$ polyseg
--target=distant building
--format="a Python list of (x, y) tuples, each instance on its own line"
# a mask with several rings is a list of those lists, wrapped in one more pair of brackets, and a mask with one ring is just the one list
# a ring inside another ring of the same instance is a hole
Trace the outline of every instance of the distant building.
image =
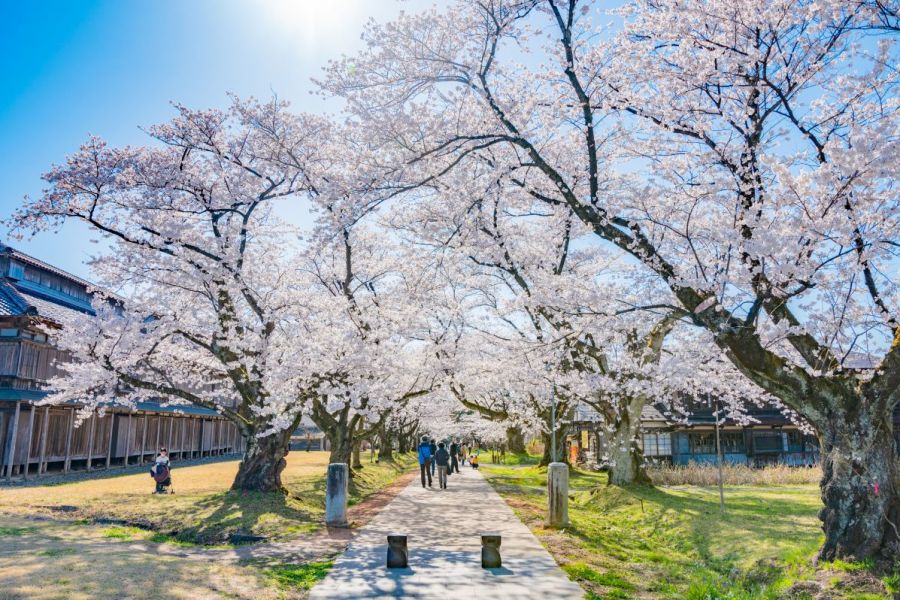
[(160, 445), (167, 447), (175, 460), (235, 452), (242, 449), (242, 439), (234, 425), (213, 410), (190, 407), (167, 407), (155, 402), (141, 402), (135, 411), (110, 399), (104, 418), (94, 415), (79, 427), (74, 427), (75, 412), (81, 405), (74, 403), (61, 406), (34, 406), (49, 393), (45, 383), (57, 373), (56, 363), (66, 357), (53, 344), (54, 332), (59, 330), (63, 315), (73, 311), (92, 315), (90, 283), (7, 246), (0, 245), (0, 479), (35, 476), (52, 471), (67, 472), (72, 469), (107, 468), (141, 463), (154, 457)]
[[(817, 437), (804, 432), (774, 406), (750, 407), (748, 413), (753, 422), (745, 425), (726, 418), (719, 428), (719, 442), (723, 461), (757, 467), (775, 464), (802, 466), (813, 465), (819, 462), (820, 445)], [(686, 417), (667, 415), (657, 407), (649, 406), (642, 411), (640, 437), (641, 448), (646, 461), (679, 465), (694, 463), (714, 464), (716, 460), (716, 430), (713, 408), (700, 404)], [(571, 430), (587, 461), (601, 463), (606, 443), (603, 425), (598, 414), (588, 407), (581, 405), (572, 414)], [(900, 452), (900, 406), (894, 412), (894, 434), (897, 439), (896, 447)]]

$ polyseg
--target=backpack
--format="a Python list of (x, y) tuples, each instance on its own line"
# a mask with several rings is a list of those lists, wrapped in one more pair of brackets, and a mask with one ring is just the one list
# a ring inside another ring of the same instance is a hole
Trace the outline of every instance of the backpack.
[(154, 472), (152, 472), (153, 479), (158, 483), (162, 483), (169, 479), (169, 466), (163, 463), (158, 463), (154, 466), (156, 467)]

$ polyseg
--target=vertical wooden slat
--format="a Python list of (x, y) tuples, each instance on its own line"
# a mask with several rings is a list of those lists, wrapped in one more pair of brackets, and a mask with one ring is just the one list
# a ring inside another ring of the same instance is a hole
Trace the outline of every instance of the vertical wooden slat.
[(14, 415), (10, 430), (10, 436), (7, 442), (8, 447), (6, 473), (6, 477), (9, 482), (11, 480), (15, 454), (16, 444), (16, 440), (18, 432), (18, 424), (20, 412), (20, 402), (17, 401), (15, 407)]
[(142, 420), (143, 425), (142, 430), (141, 443), (139, 464), (144, 465), (144, 455), (146, 448), (146, 438), (147, 430), (149, 419), (149, 415), (145, 414)]
[(174, 415), (169, 417), (169, 425), (166, 446), (168, 451), (172, 451), (173, 432), (174, 420)]
[(180, 444), (179, 448), (180, 452), (179, 457), (183, 460), (185, 456), (185, 445), (187, 433), (187, 423), (182, 420), (180, 430)]
[(31, 456), (31, 445), (33, 436), (34, 420), (34, 415), (36, 411), (36, 408), (32, 403), (29, 416), (27, 439), (26, 444), (26, 455), (23, 473), (23, 477), (27, 482), (28, 478), (29, 464)]
[(42, 428), (40, 444), (40, 452), (38, 470), (39, 475), (46, 472), (47, 468), (46, 459), (46, 449), (49, 430), (50, 410), (48, 405), (44, 410), (42, 422)]
[(111, 413), (109, 414), (110, 421), (108, 441), (108, 446), (106, 458), (106, 466), (107, 471), (110, 468), (113, 449), (114, 434), (115, 422), (115, 414)]
[(123, 464), (123, 468), (128, 466), (129, 455), (131, 450), (131, 442), (132, 444), (131, 434), (133, 418), (133, 414), (129, 414), (127, 424), (125, 442), (125, 450)]
[(155, 443), (152, 455), (155, 456), (159, 449), (160, 445), (160, 440), (162, 425), (162, 417), (159, 415), (157, 415), (157, 427)]
[(196, 419), (191, 419), (190, 430), (191, 428), (190, 445), (190, 451), (189, 456), (192, 460), (194, 457), (194, 446), (196, 442)]
[(72, 439), (74, 427), (74, 419), (75, 409), (73, 408), (69, 413), (69, 417), (67, 427), (64, 466), (64, 473), (68, 473), (70, 468), (70, 463)]
[(90, 426), (88, 436), (88, 450), (87, 455), (86, 470), (89, 471), (92, 469), (92, 460), (97, 417), (96, 413), (92, 413), (90, 420)]

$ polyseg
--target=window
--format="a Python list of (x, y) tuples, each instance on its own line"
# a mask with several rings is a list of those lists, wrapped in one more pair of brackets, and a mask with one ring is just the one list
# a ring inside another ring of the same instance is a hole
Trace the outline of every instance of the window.
[(0, 337), (16, 337), (18, 334), (18, 329), (14, 328), (0, 328)]
[(757, 453), (762, 452), (779, 452), (783, 451), (783, 441), (781, 432), (774, 431), (772, 432), (755, 432), (754, 437), (754, 448)]
[(692, 433), (688, 435), (690, 454), (715, 454), (716, 450), (714, 433)]
[(720, 438), (721, 450), (723, 454), (730, 453), (744, 453), (745, 451), (743, 436), (742, 432), (720, 432)]

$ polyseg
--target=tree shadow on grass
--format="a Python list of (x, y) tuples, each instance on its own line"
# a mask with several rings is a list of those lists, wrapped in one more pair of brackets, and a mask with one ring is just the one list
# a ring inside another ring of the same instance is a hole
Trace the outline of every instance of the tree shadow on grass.
[(183, 523), (181, 529), (161, 532), (183, 541), (205, 545), (240, 542), (241, 536), (257, 536), (265, 538), (288, 532), (312, 531), (318, 528), (321, 514), (305, 498), (279, 493), (261, 492), (229, 491), (222, 493), (214, 494), (199, 500), (195, 504), (196, 517)]

